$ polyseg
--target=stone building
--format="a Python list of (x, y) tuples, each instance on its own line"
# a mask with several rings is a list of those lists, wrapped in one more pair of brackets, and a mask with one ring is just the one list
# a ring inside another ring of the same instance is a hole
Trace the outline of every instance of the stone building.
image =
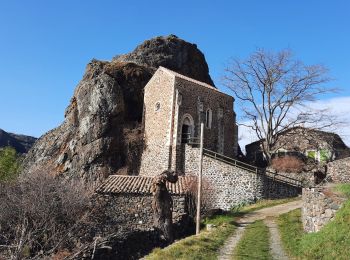
[[(280, 133), (278, 140), (274, 146), (277, 155), (281, 156), (285, 155), (289, 155), (312, 159), (313, 160), (319, 162), (326, 162), (347, 157), (350, 155), (350, 151), (338, 134), (302, 127), (294, 127)], [(264, 159), (261, 146), (263, 141), (257, 141), (250, 144), (246, 145), (246, 157), (248, 161), (257, 165), (262, 166), (264, 165)]]
[[(183, 178), (195, 178), (199, 171), (199, 160), (200, 150), (198, 146), (201, 121), (205, 124), (204, 130), (203, 175), (203, 201), (206, 208), (218, 208), (227, 210), (234, 206), (243, 202), (251, 202), (265, 198), (279, 198), (295, 196), (300, 192), (300, 181), (272, 175), (253, 166), (235, 160), (238, 148), (238, 132), (233, 108), (234, 98), (207, 84), (187, 77), (160, 66), (145, 87), (143, 120), (144, 130), (144, 143), (139, 176), (120, 177), (116, 176), (107, 179), (100, 190), (100, 194), (110, 194), (109, 198), (117, 204), (131, 205), (142, 205), (138, 210), (146, 210), (146, 205), (150, 206), (151, 197), (150, 193), (144, 194), (139, 188), (133, 189), (126, 188), (140, 185), (144, 187), (155, 176), (166, 170), (176, 171)], [(190, 208), (185, 204), (179, 204), (182, 212), (187, 212)], [(127, 180), (132, 180), (133, 184), (129, 185)], [(113, 187), (110, 193), (108, 187)], [(172, 199), (177, 200), (175, 194)], [(176, 213), (173, 217), (176, 222)], [(136, 213), (139, 217), (143, 214)], [(125, 222), (129, 218), (125, 217)]]
[(205, 125), (204, 136), (204, 147), (216, 152), (231, 157), (237, 156), (238, 140), (238, 129), (235, 120), (235, 113), (233, 109), (234, 98), (207, 84), (187, 77), (165, 68), (160, 67), (145, 87), (144, 100), (144, 134), (145, 148), (142, 156), (140, 174), (142, 175), (153, 176), (164, 170), (172, 169), (180, 173), (184, 173), (184, 163), (185, 157), (184, 148), (186, 143), (189, 143), (199, 137), (200, 133), (200, 123), (204, 121)]
[[(105, 206), (104, 210), (108, 216), (108, 225), (113, 227), (129, 230), (139, 230), (148, 231), (153, 229), (153, 224), (152, 195), (151, 188), (153, 177), (143, 176), (110, 175), (96, 190), (99, 199)], [(190, 195), (190, 189), (195, 181), (195, 177), (191, 176), (180, 176), (176, 183), (167, 183), (167, 188), (173, 199), (173, 221), (175, 225), (180, 225), (183, 227), (175, 230), (178, 232), (193, 228), (193, 220), (192, 222), (194, 204)], [(178, 234), (179, 237), (184, 234)]]

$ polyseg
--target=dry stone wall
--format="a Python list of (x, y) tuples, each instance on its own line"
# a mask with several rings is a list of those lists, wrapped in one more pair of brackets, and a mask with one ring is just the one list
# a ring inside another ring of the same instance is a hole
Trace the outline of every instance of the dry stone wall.
[[(125, 194), (96, 194), (94, 204), (98, 204), (102, 206), (94, 216), (93, 220), (95, 224), (88, 234), (80, 237), (83, 243), (88, 236), (90, 243), (84, 243), (82, 250), (71, 259), (139, 259), (151, 252), (155, 247), (164, 247), (168, 245), (167, 241), (163, 240), (160, 231), (153, 227), (152, 194)], [(183, 195), (172, 195), (173, 205), (174, 237), (177, 239), (193, 234), (195, 230), (194, 222), (187, 212), (188, 198)], [(92, 237), (95, 242), (91, 243)]]
[(325, 187), (317, 187), (313, 188), (303, 188), (302, 195), (303, 206), (302, 207), (302, 221), (305, 232), (315, 232), (319, 231), (322, 227), (334, 218), (336, 212), (344, 201), (344, 199), (338, 196), (332, 192), (329, 188)]
[[(104, 205), (103, 212), (104, 210), (103, 219), (105, 228), (110, 231), (119, 233), (125, 230), (129, 231), (134, 230), (139, 230), (148, 231), (153, 229), (152, 194), (136, 194), (126, 193), (122, 194), (99, 195), (98, 198), (100, 204)], [(184, 195), (172, 195), (173, 203), (173, 223), (191, 223), (191, 218), (188, 213), (188, 198)], [(186, 229), (186, 226), (182, 227)]]
[(331, 178), (333, 182), (340, 183), (350, 183), (350, 157), (349, 157), (342, 159), (338, 160), (328, 163), (327, 168), (327, 173)]
[[(208, 156), (204, 155), (203, 160), (203, 169), (202, 173), (203, 177), (204, 194), (203, 195), (206, 206), (212, 208), (220, 208), (225, 210), (244, 202), (251, 202), (265, 198), (281, 198), (297, 196), (300, 192), (300, 188), (289, 185), (272, 179), (262, 174), (257, 174), (212, 158)], [(197, 174), (199, 165), (198, 161), (199, 155), (199, 149), (186, 145), (186, 152), (185, 169), (186, 173)]]

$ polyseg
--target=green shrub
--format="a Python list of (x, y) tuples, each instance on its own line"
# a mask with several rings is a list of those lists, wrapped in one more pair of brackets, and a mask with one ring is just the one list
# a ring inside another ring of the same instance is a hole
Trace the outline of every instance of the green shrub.
[(9, 181), (15, 179), (18, 175), (20, 169), (20, 165), (18, 156), (15, 149), (11, 147), (7, 147), (0, 149), (0, 182), (4, 182)]

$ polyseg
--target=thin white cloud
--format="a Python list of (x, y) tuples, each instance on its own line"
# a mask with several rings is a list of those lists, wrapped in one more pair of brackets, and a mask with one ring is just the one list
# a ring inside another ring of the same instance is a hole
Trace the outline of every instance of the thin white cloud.
[[(322, 100), (317, 101), (309, 104), (309, 106), (315, 109), (328, 109), (329, 113), (338, 119), (338, 120), (344, 123), (333, 128), (325, 129), (325, 131), (335, 132), (335, 133), (339, 134), (348, 147), (350, 144), (350, 130), (349, 126), (350, 122), (350, 96), (343, 97), (339, 97)], [(239, 143), (243, 151), (245, 151), (245, 145), (258, 140), (254, 131), (247, 127), (239, 125)]]

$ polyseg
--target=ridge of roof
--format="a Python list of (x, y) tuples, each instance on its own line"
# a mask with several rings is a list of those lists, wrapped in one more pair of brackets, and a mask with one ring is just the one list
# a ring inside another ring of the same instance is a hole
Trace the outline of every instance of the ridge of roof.
[(169, 69), (162, 66), (159, 66), (158, 70), (159, 69), (160, 69), (174, 76), (185, 80), (199, 85), (213, 90), (228, 96), (231, 96), (221, 91), (215, 87), (208, 84), (204, 82), (199, 81), (184, 75)]

